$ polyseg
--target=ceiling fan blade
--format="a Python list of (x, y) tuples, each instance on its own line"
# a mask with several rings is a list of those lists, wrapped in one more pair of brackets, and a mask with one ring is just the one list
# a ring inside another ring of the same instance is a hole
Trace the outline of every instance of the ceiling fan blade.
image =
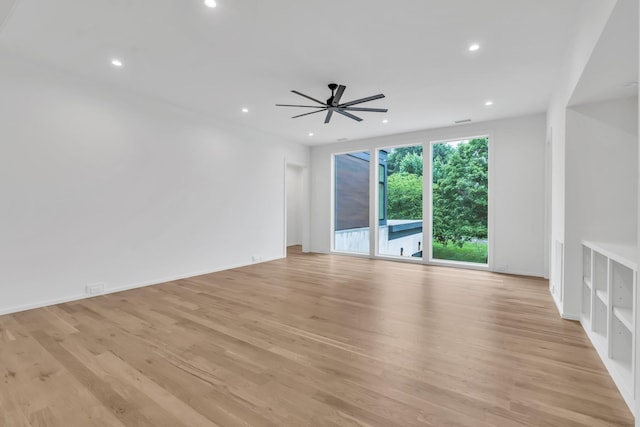
[(317, 106), (298, 105), (282, 104), (275, 104), (276, 106), (289, 107), (294, 107), (313, 108), (325, 108), (327, 107)]
[(334, 110), (338, 113), (350, 118), (359, 122), (361, 122), (363, 119), (340, 109), (339, 109)]
[(388, 109), (375, 108), (355, 107), (343, 107), (345, 108), (340, 108), (347, 111), (354, 111), (373, 112), (380, 112), (384, 113), (388, 112)]
[(337, 107), (339, 104), (341, 98), (346, 88), (347, 87), (343, 85), (339, 85), (335, 94), (333, 97), (332, 102), (331, 101), (332, 106)]
[(302, 93), (295, 90), (292, 90), (291, 92), (304, 97), (315, 102), (320, 104), (324, 106), (327, 104), (316, 99)]
[(296, 118), (312, 114), (320, 112), (326, 110), (326, 108), (322, 108), (324, 109), (318, 109), (318, 110), (307, 113), (302, 114), (295, 116), (291, 117), (293, 118)]
[(329, 109), (327, 113), (327, 115), (324, 122), (326, 124), (330, 122), (332, 115), (334, 110), (333, 109)]
[(352, 101), (339, 105), (339, 107), (346, 107), (374, 100), (380, 99), (385, 97), (385, 95), (383, 94), (379, 94), (377, 95), (376, 95)]

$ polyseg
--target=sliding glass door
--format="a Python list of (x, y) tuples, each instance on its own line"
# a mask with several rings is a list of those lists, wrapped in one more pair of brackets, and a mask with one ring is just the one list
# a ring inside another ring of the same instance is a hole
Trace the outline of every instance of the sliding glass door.
[(435, 143), (431, 144), (431, 158), (432, 226), (431, 259), (441, 261), (453, 261), (486, 265), (488, 261), (488, 150), (489, 141), (487, 136), (469, 139)]
[(386, 148), (379, 150), (378, 182), (378, 255), (411, 258), (422, 258), (423, 232), (423, 149), (422, 145), (393, 148)]

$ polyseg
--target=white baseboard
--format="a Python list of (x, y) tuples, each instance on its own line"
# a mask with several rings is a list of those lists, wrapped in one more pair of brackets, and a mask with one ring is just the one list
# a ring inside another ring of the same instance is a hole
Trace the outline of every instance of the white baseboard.
[(550, 291), (550, 293), (555, 304), (557, 308), (561, 318), (566, 319), (564, 320), (580, 321), (581, 319), (579, 314), (576, 315), (574, 314), (564, 312), (561, 302), (558, 300), (556, 295)]
[(580, 316), (578, 315), (569, 314), (561, 313), (561, 317), (566, 320), (576, 321), (580, 321)]
[(524, 276), (540, 278), (546, 279), (543, 274), (544, 273), (527, 271), (517, 270), (511, 270), (507, 271), (499, 272), (501, 273), (511, 274), (513, 275)]
[[(86, 294), (75, 295), (48, 300), (31, 303), (14, 307), (0, 308), (0, 315), (4, 315), (60, 304), (96, 297), (108, 294), (116, 293), (143, 287), (156, 285), (168, 282), (180, 280), (194, 277), (218, 272), (231, 269), (244, 267), (259, 263), (240, 263), (238, 264), (228, 265), (210, 270), (202, 271), (162, 278), (111, 288), (106, 288), (104, 292), (100, 294), (90, 296)], [(261, 260), (260, 263), (283, 259), (284, 257), (280, 256)]]

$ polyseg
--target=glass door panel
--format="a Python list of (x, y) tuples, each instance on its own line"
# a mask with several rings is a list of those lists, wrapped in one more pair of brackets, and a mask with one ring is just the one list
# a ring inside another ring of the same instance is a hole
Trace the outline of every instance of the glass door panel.
[(335, 173), (334, 186), (334, 199), (335, 203), (334, 222), (334, 250), (337, 251), (370, 254), (369, 196), (369, 182), (370, 152), (355, 152), (353, 153), (334, 155), (334, 169)]
[(488, 263), (488, 137), (482, 137), (465, 140), (437, 143), (432, 144), (432, 183), (432, 232), (431, 259), (438, 260), (486, 264)]
[(378, 244), (378, 255), (411, 258), (422, 258), (423, 232), (423, 150), (421, 145), (406, 147), (379, 149), (378, 197), (379, 205)]

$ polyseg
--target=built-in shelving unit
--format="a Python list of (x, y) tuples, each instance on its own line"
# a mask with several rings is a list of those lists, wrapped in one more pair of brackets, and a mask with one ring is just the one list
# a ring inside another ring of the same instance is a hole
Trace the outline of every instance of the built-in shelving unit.
[(597, 242), (582, 241), (582, 298), (581, 323), (628, 404), (631, 408), (635, 399), (634, 391), (635, 387), (635, 345), (636, 335), (634, 328), (637, 309), (634, 305), (637, 288), (636, 248)]

